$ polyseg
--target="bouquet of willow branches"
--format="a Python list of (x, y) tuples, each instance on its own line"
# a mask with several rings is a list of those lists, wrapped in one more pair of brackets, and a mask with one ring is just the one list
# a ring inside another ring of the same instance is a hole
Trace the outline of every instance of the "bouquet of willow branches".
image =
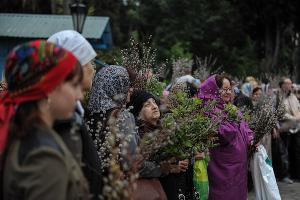
[(207, 112), (215, 106), (213, 104), (204, 106), (200, 99), (196, 99), (188, 98), (188, 95), (184, 92), (170, 93), (170, 99), (169, 106), (170, 112), (166, 114), (162, 120), (160, 129), (153, 133), (147, 135), (142, 139), (140, 147), (142, 156), (146, 159), (151, 159), (156, 161), (167, 160), (175, 157), (178, 158), (187, 158), (192, 156), (196, 152), (201, 152), (206, 151), (210, 148), (216, 146), (216, 135), (218, 127), (218, 123), (205, 116), (205, 112)]
[[(106, 141), (103, 145), (103, 148), (109, 152), (109, 156), (105, 159), (101, 159), (107, 168), (108, 172), (108, 176), (103, 176), (103, 189), (99, 199), (112, 200), (118, 200), (120, 199), (129, 200), (133, 198), (134, 184), (138, 177), (137, 168), (139, 164), (135, 162), (131, 162), (131, 167), (125, 164), (124, 160), (132, 160), (127, 153), (128, 152), (123, 150), (128, 148), (128, 142), (131, 138), (124, 135), (128, 134), (123, 132), (124, 130), (120, 129), (117, 124), (123, 123), (124, 118), (111, 118), (111, 120), (107, 123), (111, 123), (109, 130), (106, 137)], [(125, 176), (124, 167), (127, 168), (126, 173), (126, 179)]]
[[(217, 64), (217, 58), (214, 58), (211, 54), (210, 56), (202, 58), (198, 57), (196, 57), (195, 62), (194, 64), (196, 69), (194, 72), (193, 76), (198, 79), (202, 81), (206, 80), (211, 74), (217, 74), (221, 72), (222, 66), (217, 67), (216, 62)], [(215, 70), (211, 70), (214, 68), (215, 68)]]
[(166, 84), (159, 81), (159, 76), (165, 75), (164, 74), (166, 66), (167, 65), (163, 64), (158, 65), (156, 61), (156, 49), (153, 49), (150, 45), (150, 37), (148, 42), (144, 43), (139, 43), (131, 38), (130, 40), (130, 44), (129, 48), (121, 50), (121, 63), (117, 63), (127, 68), (131, 72), (136, 75), (135, 76), (134, 80), (131, 80), (134, 88), (140, 90), (144, 90), (149, 92), (159, 97), (162, 95), (163, 91), (166, 86)]
[(275, 107), (273, 102), (272, 99), (268, 98), (261, 98), (255, 107), (255, 109), (251, 112), (250, 113), (249, 117), (249, 121), (248, 121), (250, 129), (254, 132), (253, 144), (250, 150), (250, 156), (254, 153), (256, 148), (255, 145), (259, 143), (264, 136), (271, 133), (274, 127), (275, 128), (276, 128), (278, 121), (282, 119), (284, 115), (285, 110), (283, 105), (282, 100), (279, 100), (277, 107)]
[(155, 75), (151, 77), (146, 83), (145, 90), (158, 97), (161, 97), (166, 86), (166, 84), (162, 82), (161, 83)]
[(171, 82), (174, 83), (176, 82), (176, 78), (178, 78), (182, 76), (186, 75), (192, 72), (192, 67), (193, 61), (186, 58), (179, 58), (175, 60), (173, 60), (172, 65), (172, 78)]

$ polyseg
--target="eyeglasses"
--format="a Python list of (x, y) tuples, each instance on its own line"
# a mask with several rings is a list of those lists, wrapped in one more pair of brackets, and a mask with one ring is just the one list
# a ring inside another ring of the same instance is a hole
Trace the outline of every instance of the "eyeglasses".
[(97, 67), (95, 61), (93, 59), (91, 62), (91, 66), (94, 67), (92, 68), (96, 70)]
[(109, 65), (98, 59), (93, 59), (91, 62), (92, 67), (97, 71), (98, 70), (104, 67), (110, 66)]
[(227, 88), (223, 89), (223, 88), (218, 91), (221, 93), (229, 93), (230, 92), (231, 93), (232, 92), (232, 88)]

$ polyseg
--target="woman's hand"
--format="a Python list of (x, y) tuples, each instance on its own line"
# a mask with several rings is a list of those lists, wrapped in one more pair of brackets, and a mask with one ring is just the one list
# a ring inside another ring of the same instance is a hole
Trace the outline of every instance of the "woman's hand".
[(172, 164), (168, 167), (170, 167), (170, 173), (176, 173), (185, 172), (188, 168), (189, 161), (187, 159), (185, 160), (179, 161), (178, 164)]
[[(168, 160), (162, 161), (158, 164), (160, 164), (160, 168), (163, 174), (175, 173), (179, 173), (180, 172), (180, 170), (177, 164), (174, 163), (176, 163), (176, 159), (175, 157)], [(177, 172), (178, 170), (179, 172)]]
[(181, 171), (185, 172), (188, 168), (189, 161), (187, 160), (189, 159), (187, 159), (179, 161), (178, 165), (180, 170)]
[(173, 173), (177, 173), (184, 172), (188, 169), (188, 165), (189, 163), (188, 159), (179, 161), (177, 164), (175, 164), (173, 159), (169, 159), (171, 160), (165, 161), (160, 162), (160, 167), (162, 171), (164, 174)]
[(258, 151), (259, 144), (260, 146), (261, 144), (260, 140), (258, 143), (254, 144), (254, 140), (252, 139), (250, 142), (250, 149), (252, 149), (256, 151)]
[(141, 168), (144, 161), (145, 161), (143, 157), (141, 156), (143, 155), (137, 154), (136, 158), (133, 160), (132, 169), (134, 171), (139, 171), (137, 170)]
[(197, 152), (195, 155), (195, 160), (203, 160), (205, 157), (205, 153), (203, 152), (199, 152), (201, 153)]
[(180, 173), (180, 171), (181, 171), (179, 166), (178, 164), (174, 164), (167, 161), (164, 161), (160, 163), (160, 168), (163, 174), (176, 173)]

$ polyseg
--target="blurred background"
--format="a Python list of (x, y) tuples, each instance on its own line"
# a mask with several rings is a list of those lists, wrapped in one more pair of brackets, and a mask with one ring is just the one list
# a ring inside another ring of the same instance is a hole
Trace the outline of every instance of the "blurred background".
[[(214, 67), (221, 67), (223, 71), (228, 72), (234, 76), (243, 77), (250, 75), (261, 77), (265, 74), (279, 74), (292, 76), (294, 81), (300, 80), (299, 57), (299, 46), (300, 14), (297, 10), (300, 6), (300, 1), (293, 0), (166, 0), (92, 0), (80, 2), (87, 5), (87, 16), (95, 16), (108, 17), (107, 23), (111, 32), (108, 37), (112, 40), (106, 48), (97, 48), (99, 58), (110, 65), (120, 58), (120, 50), (129, 46), (130, 37), (141, 43), (149, 41), (153, 48), (157, 49), (157, 62), (163, 62), (167, 63), (173, 59), (182, 58), (194, 59), (198, 57), (204, 58), (210, 56), (217, 60)], [(71, 15), (69, 5), (75, 2), (68, 0), (1, 0), (0, 13), (22, 13), (56, 15)], [(88, 38), (85, 33), (86, 26), (82, 34)], [(2, 50), (1, 55), (5, 54), (6, 50)], [(4, 20), (0, 18), (0, 26)], [(171, 75), (171, 69), (166, 75)], [(94, 32), (90, 28), (88, 32)], [(0, 39), (6, 36), (0, 35)]]

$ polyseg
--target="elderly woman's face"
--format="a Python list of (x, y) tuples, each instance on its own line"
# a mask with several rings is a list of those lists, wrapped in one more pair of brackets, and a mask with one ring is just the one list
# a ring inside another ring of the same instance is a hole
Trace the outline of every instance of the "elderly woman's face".
[(144, 103), (139, 115), (139, 118), (147, 122), (154, 124), (156, 124), (159, 119), (160, 115), (160, 112), (158, 106), (153, 98), (150, 98)]
[(230, 102), (233, 95), (232, 93), (232, 89), (230, 81), (228, 79), (224, 79), (223, 82), (222, 86), (219, 91), (220, 93), (220, 95), (224, 102), (226, 103)]
[(89, 62), (83, 66), (83, 73), (82, 88), (85, 90), (90, 90), (92, 86), (92, 82), (95, 75), (96, 70), (94, 69), (94, 65), (96, 65), (92, 62), (94, 61), (91, 61)]

